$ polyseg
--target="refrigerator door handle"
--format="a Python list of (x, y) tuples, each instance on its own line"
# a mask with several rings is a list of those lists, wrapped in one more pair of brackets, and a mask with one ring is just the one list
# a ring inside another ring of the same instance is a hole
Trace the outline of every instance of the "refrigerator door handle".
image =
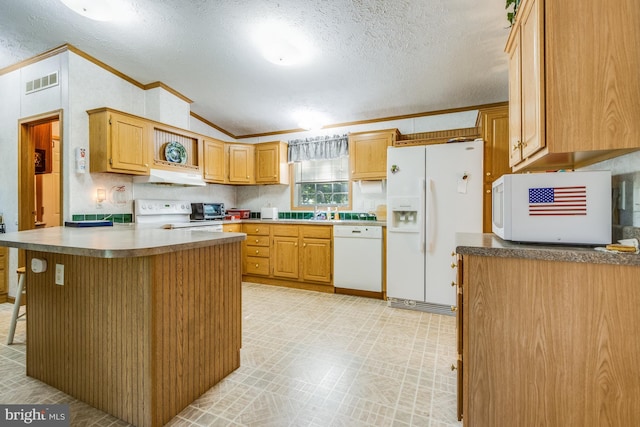
[(435, 210), (433, 205), (434, 201), (433, 199), (432, 184), (432, 179), (428, 176), (425, 181), (426, 192), (426, 207), (423, 203), (423, 208), (426, 214), (425, 217), (425, 221), (423, 221), (423, 228), (426, 228), (425, 234), (424, 244), (425, 252), (428, 252), (432, 250), (433, 238), (432, 238), (435, 231), (433, 226), (435, 225)]
[[(420, 250), (423, 254), (425, 252), (426, 242), (425, 218), (417, 218), (420, 222)], [(426, 181), (423, 177), (420, 181), (420, 203), (419, 208), (421, 213), (426, 213), (425, 206), (425, 201)]]

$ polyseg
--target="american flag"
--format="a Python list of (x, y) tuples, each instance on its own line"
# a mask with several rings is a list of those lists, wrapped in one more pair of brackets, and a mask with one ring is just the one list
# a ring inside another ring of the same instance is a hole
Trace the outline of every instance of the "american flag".
[(572, 215), (587, 215), (586, 186), (576, 186), (572, 187), (529, 188), (529, 216), (549, 216)]

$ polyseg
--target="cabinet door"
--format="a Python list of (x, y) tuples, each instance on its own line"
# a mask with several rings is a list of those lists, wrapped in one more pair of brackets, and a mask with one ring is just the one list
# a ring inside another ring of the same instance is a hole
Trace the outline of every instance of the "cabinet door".
[(323, 239), (303, 238), (301, 251), (302, 277), (303, 281), (314, 281), (318, 282), (331, 283), (331, 240)]
[(391, 131), (375, 132), (360, 134), (352, 134), (349, 138), (349, 151), (351, 174), (351, 178), (357, 180), (369, 180), (386, 179), (386, 170), (387, 148), (392, 145), (395, 137), (395, 130)]
[(513, 29), (514, 33), (512, 40), (512, 44), (508, 47), (509, 63), (509, 139), (509, 166), (514, 166), (522, 160), (521, 113), (521, 45), (520, 39), (521, 35), (519, 27)]
[(274, 237), (272, 248), (273, 276), (294, 279), (298, 279), (299, 275), (299, 256), (298, 237)]
[(109, 116), (110, 138), (109, 142), (110, 148), (109, 164), (111, 169), (124, 172), (128, 172), (149, 173), (149, 168), (148, 160), (149, 152), (149, 128), (147, 124), (144, 120), (138, 119), (132, 117), (111, 113)]
[(480, 121), (482, 129), (482, 137), (485, 142), (484, 151), (484, 182), (483, 205), (483, 232), (488, 233), (492, 231), (491, 225), (492, 209), (492, 183), (504, 174), (511, 172), (509, 162), (509, 117), (508, 106), (480, 110)]
[(279, 167), (279, 147), (277, 143), (267, 143), (265, 144), (260, 144), (255, 148), (256, 170), (255, 179), (256, 183), (278, 183)]
[(255, 149), (255, 179), (256, 183), (265, 184), (288, 184), (289, 179), (287, 157), (287, 144), (280, 141), (256, 144)]
[(0, 247), (0, 303), (7, 301), (8, 289), (7, 264), (8, 266), (8, 248), (4, 247)]
[(535, 153), (545, 146), (544, 123), (545, 118), (544, 109), (544, 86), (543, 82), (544, 76), (544, 45), (542, 41), (543, 33), (543, 17), (542, 0), (535, 0), (528, 3), (524, 10), (520, 26), (521, 54), (521, 115), (522, 157), (526, 158)]
[(203, 175), (204, 180), (210, 182), (221, 183), (225, 183), (225, 161), (224, 142), (221, 141), (205, 139), (203, 143), (204, 170)]
[(463, 414), (464, 385), (463, 378), (463, 316), (464, 311), (463, 288), (463, 257), (457, 254), (457, 299), (456, 322), (457, 354), (457, 412), (458, 420), (462, 422)]
[(228, 146), (229, 176), (229, 182), (236, 183), (250, 184), (255, 183), (254, 168), (254, 146), (247, 144), (233, 144)]

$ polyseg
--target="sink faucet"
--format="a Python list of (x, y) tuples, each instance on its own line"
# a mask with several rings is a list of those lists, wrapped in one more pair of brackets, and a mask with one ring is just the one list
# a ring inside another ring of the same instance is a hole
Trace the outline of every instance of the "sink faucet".
[(321, 196), (324, 203), (326, 204), (326, 198), (323, 192), (321, 191), (316, 191), (315, 195), (315, 199), (316, 203), (314, 206), (314, 212), (313, 219), (317, 220), (324, 219), (328, 219), (325, 212), (323, 212), (319, 211), (318, 204), (320, 201), (320, 196)]

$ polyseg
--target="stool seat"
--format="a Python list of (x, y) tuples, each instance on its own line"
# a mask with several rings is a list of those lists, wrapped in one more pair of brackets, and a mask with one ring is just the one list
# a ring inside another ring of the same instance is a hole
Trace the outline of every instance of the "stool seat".
[(18, 287), (15, 299), (14, 304), (12, 315), (10, 323), (10, 327), (7, 339), (7, 345), (11, 345), (13, 342), (17, 320), (21, 317), (26, 315), (26, 308), (24, 313), (19, 315), (21, 300), (23, 293), (26, 293), (26, 284), (25, 286), (26, 268), (24, 267), (20, 267), (15, 271), (18, 275)]

